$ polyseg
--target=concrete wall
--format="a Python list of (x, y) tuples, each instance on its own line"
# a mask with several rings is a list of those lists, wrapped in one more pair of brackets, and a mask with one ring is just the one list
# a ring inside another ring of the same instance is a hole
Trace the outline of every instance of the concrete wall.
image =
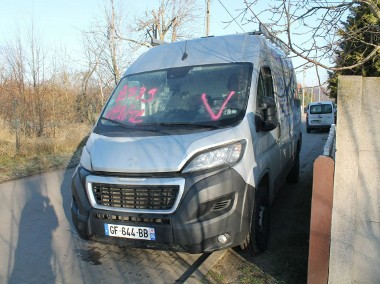
[(336, 132), (336, 150), (333, 205), (329, 274), (329, 283), (380, 283), (380, 78), (364, 78), (356, 76), (339, 76), (338, 87), (338, 112)]

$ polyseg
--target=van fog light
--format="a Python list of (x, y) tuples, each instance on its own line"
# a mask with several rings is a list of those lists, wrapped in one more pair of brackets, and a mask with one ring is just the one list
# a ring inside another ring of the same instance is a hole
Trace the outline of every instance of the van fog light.
[(227, 234), (221, 234), (223, 235), (219, 235), (218, 238), (218, 242), (222, 244), (228, 243), (227, 242), (230, 238), (231, 237)]

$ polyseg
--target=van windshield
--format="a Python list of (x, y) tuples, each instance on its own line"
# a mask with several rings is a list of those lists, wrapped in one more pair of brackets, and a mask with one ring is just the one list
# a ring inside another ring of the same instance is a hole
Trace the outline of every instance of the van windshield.
[(310, 108), (310, 114), (328, 114), (332, 113), (332, 105), (328, 104), (320, 104), (316, 105), (311, 105)]
[(244, 116), (248, 100), (252, 65), (248, 63), (231, 63), (226, 64), (199, 66), (190, 66), (174, 68), (129, 75), (121, 79), (104, 109), (98, 123), (98, 127), (105, 127), (110, 128), (124, 126), (129, 130), (133, 129), (140, 130), (152, 127), (156, 129), (181, 128), (194, 129), (227, 127), (239, 123)]

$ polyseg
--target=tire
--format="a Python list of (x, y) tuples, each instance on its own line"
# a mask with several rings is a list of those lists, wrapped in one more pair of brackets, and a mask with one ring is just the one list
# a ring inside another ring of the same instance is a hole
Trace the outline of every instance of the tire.
[(308, 117), (306, 119), (306, 132), (309, 133), (311, 132), (311, 129), (309, 128)]
[(83, 240), (87, 241), (90, 240), (90, 236), (86, 234), (82, 233), (84, 232), (77, 231), (78, 236)]
[(299, 153), (298, 150), (295, 158), (295, 162), (287, 177), (287, 181), (290, 183), (296, 183), (299, 181), (300, 167), (300, 162)]
[(255, 196), (255, 201), (253, 210), (251, 223), (249, 233), (245, 241), (241, 246), (243, 250), (248, 252), (254, 256), (264, 252), (268, 244), (269, 239), (270, 227), (270, 211), (268, 191), (266, 187), (259, 187), (259, 188)]

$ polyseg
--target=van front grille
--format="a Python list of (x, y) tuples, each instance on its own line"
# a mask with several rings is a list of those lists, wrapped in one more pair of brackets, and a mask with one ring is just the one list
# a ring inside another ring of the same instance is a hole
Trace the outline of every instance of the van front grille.
[(108, 184), (92, 183), (92, 190), (95, 200), (98, 205), (109, 207), (118, 208), (152, 210), (169, 210), (173, 207), (179, 191), (179, 185), (130, 185)]

